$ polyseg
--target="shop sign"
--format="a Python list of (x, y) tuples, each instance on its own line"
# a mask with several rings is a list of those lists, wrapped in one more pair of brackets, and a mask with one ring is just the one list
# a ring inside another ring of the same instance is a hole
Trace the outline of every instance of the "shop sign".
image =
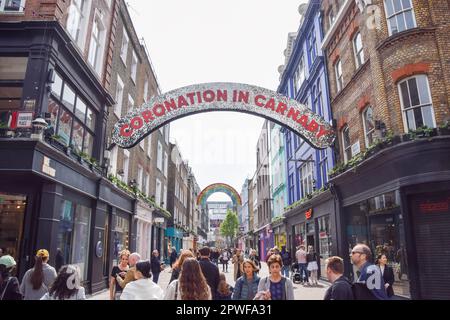
[(56, 170), (50, 166), (50, 158), (44, 156), (44, 158), (42, 168), (42, 172), (50, 176), (55, 177), (56, 173)]
[(26, 112), (21, 111), (17, 112), (17, 121), (16, 128), (32, 128), (33, 114), (33, 112)]
[(422, 202), (419, 206), (421, 214), (422, 213), (439, 213), (448, 212), (449, 210), (449, 202), (447, 201), (445, 202), (423, 203)]
[(24, 110), (33, 110), (35, 109), (36, 101), (35, 99), (30, 99), (32, 100), (24, 100), (23, 106)]
[(305, 216), (306, 220), (308, 220), (312, 218), (313, 210), (312, 208), (310, 209), (305, 212)]
[(139, 108), (132, 109), (129, 113), (115, 124), (112, 135), (112, 141), (122, 148), (130, 148), (136, 145), (149, 134), (170, 122), (183, 117), (203, 112), (216, 111), (232, 111), (251, 114), (268, 119), (290, 129), (299, 135), (314, 148), (323, 149), (330, 147), (335, 139), (335, 133), (330, 123), (303, 104), (271, 90), (246, 84), (236, 83), (203, 83), (180, 88), (158, 96), (153, 97)]
[(360, 153), (360, 144), (358, 140), (356, 143), (351, 146), (352, 157), (353, 156), (355, 156)]
[(319, 238), (322, 239), (327, 238), (327, 234), (324, 230), (323, 232), (319, 232)]

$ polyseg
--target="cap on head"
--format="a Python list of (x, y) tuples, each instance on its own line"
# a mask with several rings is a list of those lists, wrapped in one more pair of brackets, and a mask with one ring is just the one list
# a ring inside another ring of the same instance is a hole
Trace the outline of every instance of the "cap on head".
[(6, 268), (10, 268), (16, 266), (16, 262), (12, 256), (8, 255), (3, 255), (5, 256), (0, 257), (0, 265), (4, 265)]
[(48, 258), (49, 256), (49, 252), (45, 249), (41, 249), (37, 251), (36, 256), (39, 257), (44, 258)]

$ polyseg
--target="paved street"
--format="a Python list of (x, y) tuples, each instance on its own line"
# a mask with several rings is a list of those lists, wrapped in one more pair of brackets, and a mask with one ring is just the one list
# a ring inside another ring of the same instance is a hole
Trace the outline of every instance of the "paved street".
[[(322, 300), (324, 296), (326, 290), (329, 286), (328, 282), (324, 281), (319, 281), (319, 287), (305, 287), (300, 284), (294, 284), (294, 294), (296, 300)], [(160, 275), (158, 284), (165, 290), (168, 286), (171, 274), (170, 271), (170, 267), (167, 267)], [(106, 290), (96, 294), (88, 297), (89, 300), (109, 300), (109, 291)], [(228, 272), (225, 272), (226, 277), (227, 281), (230, 285), (234, 286), (235, 282), (233, 278), (233, 267), (230, 263), (228, 266)], [(261, 271), (259, 273), (260, 277), (264, 277), (268, 275), (268, 271), (267, 264), (263, 263)], [(219, 265), (219, 270), (222, 271), (222, 267), (223, 266)]]

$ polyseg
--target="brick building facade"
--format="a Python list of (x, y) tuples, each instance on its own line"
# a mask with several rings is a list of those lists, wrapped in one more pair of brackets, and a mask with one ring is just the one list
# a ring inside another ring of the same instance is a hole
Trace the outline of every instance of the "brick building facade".
[[(431, 299), (443, 298), (449, 295), (449, 284), (444, 265), (450, 264), (450, 254), (437, 252), (434, 248), (450, 245), (448, 209), (450, 166), (448, 160), (450, 153), (449, 137), (441, 127), (450, 119), (449, 101), (449, 43), (448, 2), (408, 0), (404, 1), (340, 1), (328, 0), (321, 3), (324, 37), (322, 48), (326, 54), (329, 77), (332, 113), (335, 120), (338, 138), (339, 164), (332, 172), (332, 191), (338, 196), (339, 253), (346, 258), (352, 246), (359, 242), (367, 243), (375, 253), (386, 253), (396, 272), (395, 293), (400, 296)], [(348, 259), (347, 270), (350, 276), (356, 275)], [(428, 139), (416, 138), (425, 135)]]

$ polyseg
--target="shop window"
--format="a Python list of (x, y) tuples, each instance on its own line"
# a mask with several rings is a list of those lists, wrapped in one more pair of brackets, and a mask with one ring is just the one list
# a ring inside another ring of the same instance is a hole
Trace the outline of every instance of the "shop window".
[(332, 246), (332, 239), (331, 237), (329, 215), (321, 217), (317, 220), (318, 228), (319, 247), (319, 251), (321, 270), (321, 276), (326, 278), (326, 262), (325, 264), (326, 259), (330, 257), (332, 254), (331, 250)]
[(12, 112), (19, 110), (20, 106), (20, 102), (22, 98), (22, 87), (4, 86), (0, 86), (0, 127), (5, 126), (10, 126), (12, 119)]
[(416, 23), (414, 15), (413, 6), (411, 0), (384, 0), (385, 8), (389, 31), (389, 35), (391, 35), (416, 27)]
[(364, 130), (365, 140), (366, 147), (370, 147), (374, 142), (375, 138), (375, 123), (373, 113), (373, 108), (369, 105), (364, 111), (362, 115), (363, 119), (363, 126)]
[(416, 130), (421, 127), (426, 126), (432, 128), (436, 127), (433, 108), (427, 75), (419, 75), (404, 80), (399, 83), (399, 87), (405, 130)]
[[(54, 134), (59, 137), (60, 142), (62, 142), (67, 146), (72, 145), (78, 152), (82, 151), (90, 156), (93, 154), (94, 139), (94, 135), (97, 118), (96, 114), (93, 109), (89, 107), (85, 101), (66, 83), (62, 79), (60, 75), (56, 74), (54, 85), (62, 82), (62, 85), (56, 85), (54, 91), (52, 85), (52, 95), (49, 99), (48, 111), (51, 116), (51, 124), (54, 129)], [(62, 87), (62, 99), (59, 99), (57, 91), (60, 86)]]
[(20, 249), (22, 244), (23, 228), (24, 218), (27, 201), (26, 195), (17, 195), (0, 193), (0, 247), (3, 251), (2, 255), (9, 254), (13, 256), (17, 263), (21, 263), (21, 254)]
[(125, 249), (129, 249), (129, 221), (125, 218), (118, 215), (114, 216), (115, 221), (114, 226), (112, 231), (113, 253), (114, 261), (113, 259), (113, 264), (116, 265), (118, 264), (118, 258), (119, 252)]
[(56, 96), (57, 98), (61, 98), (62, 89), (63, 85), (63, 79), (56, 73), (54, 73), (54, 79), (52, 84), (51, 85), (51, 90), (52, 94)]
[(296, 249), (298, 249), (300, 245), (305, 245), (306, 247), (306, 227), (304, 223), (299, 224), (294, 226), (295, 245)]
[(58, 235), (57, 240), (57, 249), (55, 266), (58, 271), (62, 265), (69, 264), (73, 264), (79, 267), (82, 280), (87, 280), (87, 275), (89, 259), (89, 242), (90, 230), (91, 208), (84, 206), (68, 200), (62, 200), (61, 205), (61, 210)]

